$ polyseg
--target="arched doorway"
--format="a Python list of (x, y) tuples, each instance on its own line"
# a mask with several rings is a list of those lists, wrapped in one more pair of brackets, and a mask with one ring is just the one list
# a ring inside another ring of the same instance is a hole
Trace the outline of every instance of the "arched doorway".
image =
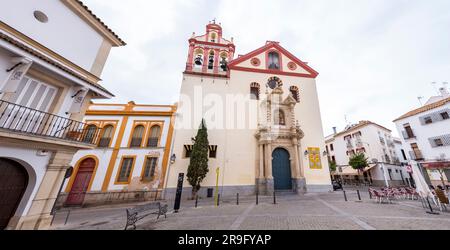
[(12, 160), (0, 158), (0, 231), (6, 228), (10, 220), (14, 215), (26, 189), (28, 184), (28, 174), (25, 168), (20, 164)]
[(278, 148), (273, 151), (272, 158), (272, 163), (274, 182), (274, 186), (275, 190), (292, 190), (292, 181), (290, 161), (290, 155), (288, 151), (282, 148)]
[(83, 204), (85, 195), (88, 190), (96, 165), (96, 160), (92, 158), (86, 158), (79, 163), (78, 169), (74, 180), (68, 196), (66, 200), (65, 205), (72, 206), (79, 206)]

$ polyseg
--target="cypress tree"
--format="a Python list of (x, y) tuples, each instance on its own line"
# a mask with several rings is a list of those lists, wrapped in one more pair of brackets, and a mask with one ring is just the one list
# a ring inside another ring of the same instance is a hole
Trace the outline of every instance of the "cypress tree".
[(209, 155), (208, 156), (209, 149), (209, 145), (207, 128), (204, 119), (203, 119), (199, 129), (197, 135), (193, 140), (194, 142), (187, 174), (187, 179), (192, 187), (192, 198), (194, 199), (201, 187), (201, 183), (206, 176), (209, 171), (208, 165)]

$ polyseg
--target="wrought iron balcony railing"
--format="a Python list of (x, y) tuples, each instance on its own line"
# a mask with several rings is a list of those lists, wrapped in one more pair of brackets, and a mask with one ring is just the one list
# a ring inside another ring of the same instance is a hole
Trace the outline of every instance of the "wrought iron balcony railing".
[(147, 147), (158, 147), (159, 139), (158, 137), (149, 137), (147, 143)]
[(413, 130), (406, 130), (402, 131), (403, 138), (407, 140), (409, 139), (413, 139), (416, 138), (415, 133), (414, 134)]
[(419, 150), (415, 150), (413, 151), (409, 151), (410, 156), (412, 160), (424, 160), (424, 158), (422, 152)]
[(2, 100), (0, 100), (0, 129), (6, 130), (12, 132), (25, 134), (33, 136), (39, 136), (58, 139), (75, 142), (90, 144), (94, 144), (95, 140), (98, 136), (100, 131), (96, 126), (88, 126), (87, 124), (49, 113), (30, 108)]

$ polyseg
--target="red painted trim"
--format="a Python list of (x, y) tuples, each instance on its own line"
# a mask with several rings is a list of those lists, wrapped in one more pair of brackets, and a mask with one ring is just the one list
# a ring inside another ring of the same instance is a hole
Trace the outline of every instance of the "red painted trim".
[(225, 75), (210, 73), (195, 72), (191, 71), (184, 71), (183, 74), (193, 75), (200, 76), (212, 77), (217, 78), (217, 77), (220, 78), (231, 78), (229, 77), (229, 73), (228, 71), (226, 75)]
[[(275, 42), (270, 42), (262, 47), (253, 51), (234, 60), (229, 63), (230, 69), (238, 69), (242, 70), (242, 67), (236, 67), (239, 63), (252, 58), (259, 54), (263, 53), (267, 50), (274, 48), (278, 50), (282, 54), (283, 54), (291, 60), (299, 65), (305, 69), (311, 75), (296, 73), (279, 72), (275, 74), (286, 75), (290, 75), (307, 77), (316, 78), (320, 74), (302, 61), (289, 52), (277, 43)], [(249, 71), (251, 72), (270, 73), (268, 72), (261, 72), (259, 70), (255, 71)], [(251, 70), (257, 70), (255, 69), (248, 69)], [(242, 71), (248, 71), (247, 69)], [(272, 73), (274, 72), (269, 72)]]
[(316, 76), (314, 75), (297, 73), (287, 72), (285, 72), (277, 70), (271, 70), (251, 68), (240, 67), (234, 66), (230, 66), (229, 69), (232, 70), (249, 72), (258, 73), (264, 73), (276, 75), (295, 76), (299, 77), (312, 78), (316, 78)]
[(226, 44), (214, 43), (206, 41), (201, 41), (194, 39), (190, 39), (189, 42), (191, 42), (191, 40), (197, 44), (208, 45), (212, 46), (216, 46), (221, 47), (228, 48), (230, 47), (234, 49), (235, 47), (235, 45), (233, 44)]

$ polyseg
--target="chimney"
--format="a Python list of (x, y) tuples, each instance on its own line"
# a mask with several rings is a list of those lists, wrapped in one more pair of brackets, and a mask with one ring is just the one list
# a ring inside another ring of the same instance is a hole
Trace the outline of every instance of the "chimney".
[(336, 136), (337, 133), (337, 127), (333, 127), (333, 131)]
[(446, 98), (450, 96), (450, 94), (447, 89), (448, 88), (442, 87), (439, 89), (439, 93), (440, 92), (442, 97)]

